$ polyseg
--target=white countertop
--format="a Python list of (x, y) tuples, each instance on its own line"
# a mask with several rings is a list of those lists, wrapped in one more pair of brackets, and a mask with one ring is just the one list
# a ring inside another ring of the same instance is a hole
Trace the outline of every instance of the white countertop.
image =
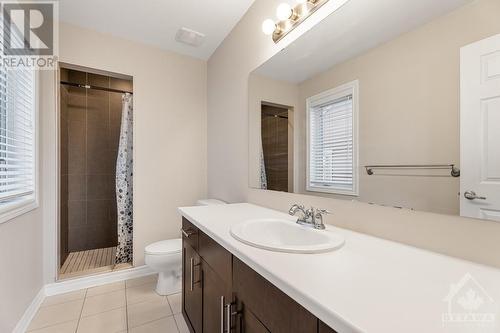
[[(205, 233), (320, 319), (340, 333), (361, 332), (389, 333), (490, 332), (500, 332), (500, 269), (485, 266), (339, 228), (328, 226), (327, 231), (342, 234), (346, 240), (344, 247), (334, 252), (319, 254), (292, 254), (268, 251), (252, 247), (236, 240), (229, 233), (231, 225), (248, 219), (259, 218), (279, 218), (292, 219), (288, 214), (245, 203), (239, 204), (179, 208), (180, 213)], [(470, 279), (464, 279), (467, 283), (452, 300), (454, 308), (457, 300), (465, 291), (473, 290), (479, 293), (484, 302), (478, 311), (495, 312), (497, 324), (484, 326), (460, 324), (443, 324), (442, 316), (448, 312), (448, 304), (445, 300), (449, 293), (451, 285), (458, 283), (469, 273), (480, 286)], [(463, 246), (482, 246), (471, 239), (471, 243)]]

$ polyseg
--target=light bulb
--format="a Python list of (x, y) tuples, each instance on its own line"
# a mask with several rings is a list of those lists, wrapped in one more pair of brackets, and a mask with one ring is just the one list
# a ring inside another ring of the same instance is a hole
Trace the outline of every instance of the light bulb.
[(262, 25), (262, 30), (264, 34), (269, 35), (273, 34), (276, 28), (276, 26), (275, 22), (271, 19), (268, 19), (264, 21)]
[(276, 15), (279, 20), (286, 20), (290, 18), (293, 14), (293, 11), (291, 6), (287, 3), (281, 3), (277, 8)]

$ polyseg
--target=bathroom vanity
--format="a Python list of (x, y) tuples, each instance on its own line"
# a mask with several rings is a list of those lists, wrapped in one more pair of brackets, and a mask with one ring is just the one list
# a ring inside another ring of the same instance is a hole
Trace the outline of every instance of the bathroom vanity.
[(183, 218), (182, 226), (183, 234), (183, 314), (192, 332), (330, 332), (335, 332), (312, 314), (236, 257), (198, 228), (187, 219)]
[(269, 218), (290, 219), (290, 215), (250, 204), (232, 204), (223, 206), (189, 207), (179, 209), (183, 219), (183, 297), (182, 312), (192, 332), (389, 332), (448, 332), (442, 320), (449, 308), (445, 299), (449, 297), (452, 285), (468, 283), (468, 275), (478, 282), (492, 300), (500, 300), (500, 270), (422, 250), (328, 225), (326, 231), (342, 235), (345, 239), (344, 246), (331, 252), (311, 254), (275, 252), (247, 245), (234, 238), (230, 233), (232, 226), (251, 219)]

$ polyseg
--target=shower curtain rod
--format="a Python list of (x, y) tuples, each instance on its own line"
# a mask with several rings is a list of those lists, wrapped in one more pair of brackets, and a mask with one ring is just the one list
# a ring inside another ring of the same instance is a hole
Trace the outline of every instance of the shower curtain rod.
[(133, 92), (125, 91), (116, 89), (100, 87), (75, 83), (68, 82), (64, 81), (59, 82), (64, 85), (88, 89), (99, 90), (110, 92), (120, 93), (129, 94), (133, 95)]

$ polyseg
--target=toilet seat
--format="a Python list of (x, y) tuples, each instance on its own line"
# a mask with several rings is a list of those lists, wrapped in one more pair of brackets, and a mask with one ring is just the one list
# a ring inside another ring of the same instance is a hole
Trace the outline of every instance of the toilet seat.
[(176, 254), (182, 252), (182, 239), (169, 239), (171, 240), (166, 240), (153, 243), (145, 247), (145, 254), (150, 255), (159, 255)]

